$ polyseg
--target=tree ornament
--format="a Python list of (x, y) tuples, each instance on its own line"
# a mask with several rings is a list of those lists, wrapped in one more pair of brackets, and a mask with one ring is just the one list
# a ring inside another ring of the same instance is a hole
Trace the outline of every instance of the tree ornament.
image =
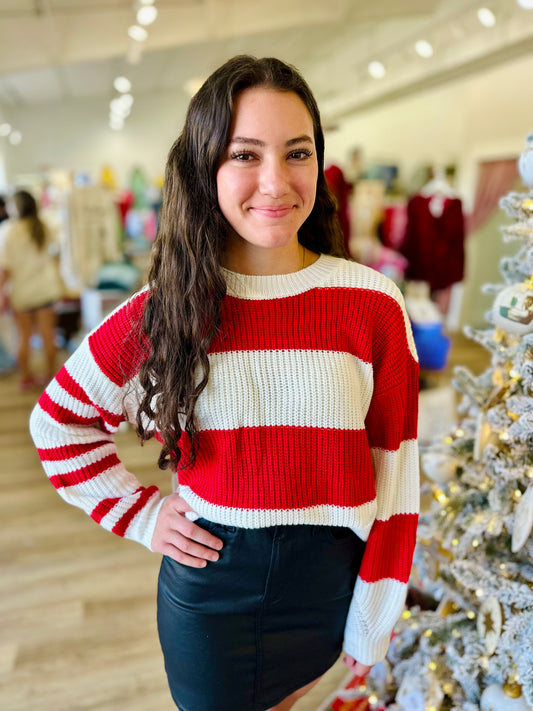
[(530, 711), (530, 708), (521, 693), (521, 689), (519, 697), (510, 694), (510, 687), (513, 687), (513, 694), (516, 693), (514, 687), (521, 688), (515, 684), (506, 684), (502, 687), (497, 684), (492, 684), (485, 689), (482, 693), (480, 707), (481, 711)]
[(448, 565), (451, 559), (453, 559), (453, 555), (443, 548), (441, 542), (434, 538), (430, 540), (421, 537), (420, 542), (424, 548), (424, 552), (427, 553), (426, 559), (428, 574), (432, 580), (437, 580), (440, 572), (440, 563), (443, 562)]
[(485, 448), (490, 444), (496, 444), (498, 440), (497, 436), (488, 420), (485, 412), (479, 411), (477, 419), (473, 455), (475, 461), (479, 461)]
[(437, 611), (440, 617), (445, 617), (457, 613), (460, 609), (459, 605), (449, 598), (445, 598), (438, 604)]
[(480, 638), (484, 640), (485, 646), (486, 654), (490, 656), (495, 652), (499, 638), (500, 638), (502, 629), (502, 612), (500, 603), (495, 597), (488, 597), (482, 604), (480, 608), (477, 620), (477, 628)]
[(526, 146), (518, 160), (518, 166), (520, 174), (524, 184), (533, 189), (533, 133), (526, 136)]
[(528, 539), (533, 526), (533, 485), (530, 485), (516, 506), (511, 549), (514, 554), (521, 549)]
[(457, 460), (449, 455), (441, 452), (428, 451), (421, 454), (421, 460), (422, 468), (427, 477), (439, 484), (445, 484), (455, 476), (457, 470), (458, 464)]
[(533, 286), (531, 282), (523, 283), (513, 284), (503, 289), (495, 298), (493, 308), (493, 317), (496, 325), (510, 333), (518, 335), (524, 335), (533, 332)]

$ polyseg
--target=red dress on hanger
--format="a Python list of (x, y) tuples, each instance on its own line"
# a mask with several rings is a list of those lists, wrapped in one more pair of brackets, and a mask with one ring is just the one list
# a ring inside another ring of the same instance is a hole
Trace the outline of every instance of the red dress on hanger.
[[(432, 292), (442, 290), (463, 279), (464, 273), (464, 240), (465, 234), (464, 219), (461, 199), (454, 197), (416, 194), (409, 200), (407, 226), (405, 238), (401, 251), (409, 262), (406, 273), (407, 279), (428, 282)], [(435, 199), (442, 203), (442, 212), (432, 209), (432, 203)]]

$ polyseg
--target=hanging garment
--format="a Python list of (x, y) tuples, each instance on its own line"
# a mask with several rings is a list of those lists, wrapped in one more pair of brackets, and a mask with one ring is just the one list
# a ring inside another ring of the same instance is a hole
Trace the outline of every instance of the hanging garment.
[(461, 199), (439, 195), (428, 195), (416, 194), (409, 200), (407, 228), (402, 252), (409, 262), (406, 274), (408, 279), (428, 282), (432, 291), (445, 289), (451, 285), (462, 280), (464, 273), (464, 219)]

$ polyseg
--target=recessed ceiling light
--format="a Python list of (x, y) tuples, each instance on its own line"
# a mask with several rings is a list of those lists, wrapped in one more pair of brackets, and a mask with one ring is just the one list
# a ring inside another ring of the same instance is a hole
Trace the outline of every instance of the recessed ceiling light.
[(424, 40), (420, 40), (415, 43), (415, 50), (421, 57), (426, 58), (432, 57), (434, 52), (432, 45), (428, 41)]
[(0, 125), (0, 136), (8, 136), (12, 130), (12, 126), (8, 123), (3, 123), (1, 124)]
[(128, 28), (128, 34), (133, 40), (141, 42), (147, 39), (148, 33), (144, 28), (138, 25), (133, 25)]
[(123, 76), (115, 77), (114, 84), (114, 88), (121, 93), (125, 93), (129, 92), (131, 88), (131, 84), (130, 80)]
[(141, 25), (149, 25), (154, 22), (157, 17), (158, 13), (157, 8), (152, 5), (147, 5), (140, 7), (137, 13), (137, 22)]
[(383, 78), (386, 74), (386, 70), (384, 65), (379, 61), (372, 61), (368, 66), (368, 71), (370, 75), (374, 78), (378, 79)]
[(523, 8), (528, 10), (533, 9), (533, 0), (517, 0), (519, 6)]
[(477, 10), (477, 15), (480, 23), (484, 26), (488, 28), (493, 27), (496, 23), (496, 18), (494, 14), (490, 9), (484, 7)]
[(20, 144), (22, 140), (22, 136), (21, 132), (17, 131), (12, 131), (9, 136), (9, 140), (11, 144), (15, 145), (19, 145)]

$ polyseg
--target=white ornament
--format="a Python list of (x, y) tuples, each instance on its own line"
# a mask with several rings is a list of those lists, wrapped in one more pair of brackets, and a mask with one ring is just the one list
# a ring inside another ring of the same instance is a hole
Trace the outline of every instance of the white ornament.
[(495, 297), (493, 308), (493, 317), (496, 326), (512, 334), (523, 335), (533, 332), (533, 285), (524, 283), (518, 283), (505, 288)]
[(486, 653), (490, 656), (495, 652), (502, 628), (502, 613), (499, 601), (493, 597), (488, 597), (481, 605), (477, 619), (477, 628), (480, 638), (484, 641)]
[(530, 708), (522, 695), (516, 698), (507, 695), (502, 687), (497, 684), (493, 684), (485, 689), (481, 697), (481, 701), (480, 705), (481, 711), (530, 711)]
[(451, 480), (456, 474), (458, 464), (456, 459), (448, 454), (437, 452), (428, 451), (421, 454), (421, 462), (423, 470), (427, 477), (439, 484), (444, 484)]
[(525, 185), (533, 189), (533, 133), (526, 137), (526, 147), (520, 156), (518, 162), (518, 166), (520, 174)]
[(533, 525), (533, 485), (530, 485), (525, 493), (521, 498), (515, 510), (515, 517), (512, 538), (512, 552), (515, 553), (519, 551), (529, 538)]

